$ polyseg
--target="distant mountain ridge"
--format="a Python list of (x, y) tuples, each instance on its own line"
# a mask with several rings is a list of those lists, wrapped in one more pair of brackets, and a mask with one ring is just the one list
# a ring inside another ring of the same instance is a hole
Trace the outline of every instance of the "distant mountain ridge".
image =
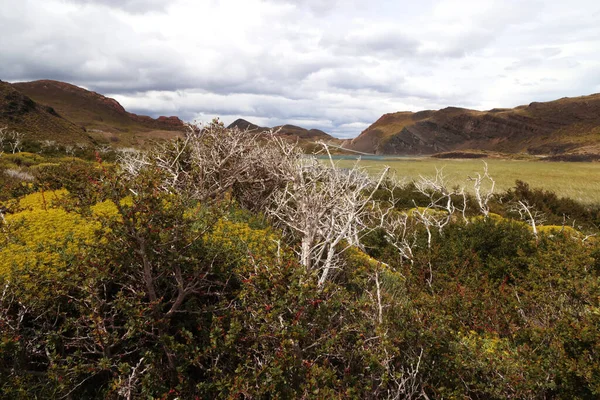
[[(353, 140), (340, 140), (318, 129), (308, 129), (288, 124), (269, 128), (259, 126), (243, 119), (236, 120), (229, 127), (262, 131), (273, 129), (282, 137), (297, 142), (308, 152), (321, 149), (314, 142), (321, 141), (329, 143), (335, 148), (340, 145), (347, 150), (371, 154), (402, 155), (464, 154), (469, 151), (488, 151), (504, 153), (525, 153), (537, 155), (594, 155), (600, 158), (600, 93), (587, 96), (560, 99), (548, 102), (537, 102), (509, 109), (496, 109), (480, 111), (454, 107), (416, 112), (400, 112), (385, 114)], [(68, 83), (49, 80), (9, 83), (0, 81), (0, 127), (25, 133), (28, 140), (53, 140), (59, 143), (111, 143), (121, 146), (142, 146), (150, 140), (182, 137), (186, 128), (185, 123), (175, 116), (154, 118), (130, 113), (116, 100)]]
[(282, 136), (299, 139), (309, 140), (313, 141), (320, 140), (331, 141), (336, 139), (322, 130), (314, 129), (307, 129), (293, 125), (288, 124), (284, 125), (276, 126), (272, 128), (265, 127), (261, 127), (246, 120), (242, 119), (238, 119), (228, 126), (229, 128), (234, 127), (244, 130), (249, 129), (247, 130), (267, 131), (272, 130)]
[(494, 109), (487, 111), (480, 111), (451, 107), (436, 111), (406, 112), (398, 112), (384, 115), (354, 139), (345, 142), (344, 147), (354, 150), (379, 154), (402, 155), (429, 155), (437, 153), (465, 150), (485, 150), (510, 153), (549, 154), (600, 154), (600, 93), (587, 96), (560, 99), (555, 101), (541, 103), (537, 102), (511, 109)]

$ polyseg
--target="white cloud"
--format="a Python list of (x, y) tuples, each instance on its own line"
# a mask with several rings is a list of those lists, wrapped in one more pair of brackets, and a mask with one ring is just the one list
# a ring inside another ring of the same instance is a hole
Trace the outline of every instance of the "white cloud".
[(435, 109), (451, 105), (481, 109), (510, 106), (600, 91), (600, 4), (591, 0), (574, 0), (567, 3), (557, 0), (424, 0), (414, 3), (379, 0), (149, 0), (0, 0), (0, 23), (4, 33), (0, 38), (0, 79), (14, 81), (46, 78), (68, 81), (116, 97), (127, 109), (158, 115), (179, 115), (185, 119), (222, 117), (227, 123), (240, 116), (260, 125), (294, 123), (346, 137), (354, 136), (384, 113), (403, 110)]

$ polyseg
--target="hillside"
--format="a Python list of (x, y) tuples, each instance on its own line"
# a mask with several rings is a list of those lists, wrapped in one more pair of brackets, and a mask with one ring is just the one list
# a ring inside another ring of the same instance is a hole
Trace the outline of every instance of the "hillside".
[(317, 129), (307, 129), (293, 125), (288, 124), (284, 125), (276, 126), (272, 128), (262, 127), (243, 119), (238, 119), (230, 124), (228, 128), (236, 127), (242, 130), (255, 130), (261, 132), (272, 130), (285, 139), (295, 142), (307, 153), (313, 153), (322, 150), (322, 147), (315, 143), (320, 141), (335, 145), (341, 145), (342, 141), (333, 137), (325, 132)]
[(247, 129), (252, 130), (264, 131), (271, 130), (278, 132), (279, 135), (295, 139), (303, 139), (313, 141), (322, 140), (327, 141), (335, 139), (332, 136), (323, 131), (316, 129), (307, 129), (289, 124), (277, 126), (271, 128), (265, 127), (261, 127), (243, 119), (238, 119), (229, 125), (229, 128), (236, 127), (243, 130)]
[(178, 117), (160, 117), (156, 119), (146, 116), (141, 116), (128, 112), (115, 100), (94, 92), (67, 83), (49, 80), (42, 80), (38, 81), (14, 83), (12, 87), (37, 102), (51, 107), (61, 116), (86, 130), (97, 140), (114, 142), (123, 145), (139, 145), (150, 139), (170, 138), (180, 135), (185, 129), (184, 123)]
[(513, 109), (494, 109), (487, 111), (480, 111), (450, 107), (438, 111), (402, 112), (386, 114), (346, 145), (349, 149), (380, 154), (405, 154), (409, 155), (430, 154), (461, 150), (485, 150), (509, 153), (550, 154), (600, 154), (600, 93), (588, 96), (562, 99), (543, 103), (532, 103), (527, 106), (520, 106)]
[(53, 140), (59, 143), (80, 143), (89, 144), (94, 141), (90, 135), (81, 127), (64, 118), (61, 114), (51, 107), (40, 104), (29, 97), (18, 91), (11, 84), (0, 81), (0, 128), (7, 127), (9, 131), (17, 131), (25, 134), (25, 139), (46, 140)]

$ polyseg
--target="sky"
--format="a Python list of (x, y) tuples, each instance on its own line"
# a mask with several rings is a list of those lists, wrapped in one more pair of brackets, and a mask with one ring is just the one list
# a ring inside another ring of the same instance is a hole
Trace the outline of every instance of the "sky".
[(8, 82), (53, 79), (72, 83), (117, 99), (128, 111), (153, 116), (176, 115), (187, 121), (206, 122), (218, 117), (227, 124), (241, 117), (264, 127), (287, 123), (323, 130), (340, 138), (355, 137), (385, 113), (457, 106), (482, 110), (600, 92), (600, 3), (596, 0), (367, 0), (0, 0), (0, 79)]

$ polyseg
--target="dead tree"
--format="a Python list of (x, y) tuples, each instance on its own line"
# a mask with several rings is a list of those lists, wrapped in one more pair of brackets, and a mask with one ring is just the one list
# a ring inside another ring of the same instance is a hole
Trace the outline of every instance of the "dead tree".
[(128, 150), (124, 149), (117, 150), (117, 161), (122, 169), (127, 175), (132, 176), (137, 176), (142, 168), (149, 166), (151, 164), (148, 160), (147, 153), (133, 149)]
[(95, 149), (97, 153), (101, 154), (105, 154), (110, 152), (113, 149), (108, 145), (97, 145)]
[(24, 134), (19, 132), (13, 131), (12, 131), (9, 136), (10, 136), (10, 140), (8, 142), (12, 152), (14, 154), (21, 151), (22, 149), (23, 140)]
[(8, 136), (7, 132), (5, 131), (8, 129), (7, 125), (6, 127), (0, 128), (0, 157), (4, 152), (4, 143), (6, 140)]
[(537, 242), (538, 236), (538, 231), (537, 227), (544, 223), (544, 214), (535, 209), (535, 207), (527, 202), (527, 200), (519, 200), (514, 203), (510, 209), (510, 211), (517, 212), (521, 218), (525, 221), (531, 226), (533, 234)]
[[(480, 210), (486, 219), (489, 215), (489, 202), (492, 198), (494, 193), (495, 185), (495, 180), (491, 178), (488, 172), (488, 165), (484, 161), (484, 171), (483, 175), (478, 172), (475, 178), (468, 177), (469, 181), (472, 181), (476, 200)], [(485, 187), (487, 181), (487, 189)]]
[(159, 144), (147, 154), (121, 153), (119, 159), (123, 170), (133, 177), (146, 167), (157, 167), (165, 176), (162, 187), (165, 191), (183, 194), (204, 202), (209, 202), (223, 198), (229, 192), (235, 199), (248, 208), (260, 210), (265, 208), (272, 192), (278, 188), (285, 186), (285, 182), (293, 176), (292, 172), (302, 153), (295, 145), (275, 136), (272, 132), (262, 132), (232, 128), (226, 128), (220, 123), (216, 121), (203, 127), (190, 125), (184, 139)]
[[(352, 168), (346, 169), (338, 168), (329, 155), (329, 166), (313, 157), (305, 157), (298, 160), (289, 183), (273, 195), (272, 205), (267, 212), (285, 232), (300, 239), (299, 260), (306, 269), (319, 271), (319, 285), (323, 285), (328, 278), (332, 270), (339, 266), (339, 255), (352, 245), (357, 245), (363, 231), (368, 228), (366, 223), (373, 204), (373, 195), (377, 191), (388, 172), (387, 167), (375, 181), (356, 164)], [(322, 144), (328, 153), (327, 145)]]
[(417, 244), (417, 232), (415, 228), (416, 219), (411, 217), (405, 212), (392, 211), (382, 219), (380, 225), (384, 232), (386, 241), (400, 253), (402, 263), (406, 260), (413, 264), (414, 260), (413, 250)]
[[(445, 177), (443, 173), (443, 169), (436, 169), (436, 174), (434, 178), (421, 176), (414, 184), (417, 191), (429, 198), (429, 204), (424, 207), (419, 207), (415, 204), (413, 211), (413, 216), (417, 218), (424, 226), (428, 234), (428, 247), (431, 247), (432, 233), (432, 229), (435, 228), (441, 233), (446, 225), (451, 222), (453, 215), (459, 211), (464, 221), (468, 223), (466, 216), (466, 194), (464, 189), (448, 189)], [(456, 197), (460, 198), (460, 204), (456, 204), (454, 200)]]
[(392, 360), (392, 356), (385, 352), (385, 358), (383, 363), (389, 378), (389, 382), (390, 387), (387, 392), (387, 399), (393, 400), (406, 399), (423, 399), (428, 400), (429, 398), (425, 392), (423, 386), (423, 381), (421, 368), (421, 364), (424, 351), (421, 347), (419, 353), (413, 356), (413, 361), (408, 365), (404, 365), (399, 368), (394, 367)]

